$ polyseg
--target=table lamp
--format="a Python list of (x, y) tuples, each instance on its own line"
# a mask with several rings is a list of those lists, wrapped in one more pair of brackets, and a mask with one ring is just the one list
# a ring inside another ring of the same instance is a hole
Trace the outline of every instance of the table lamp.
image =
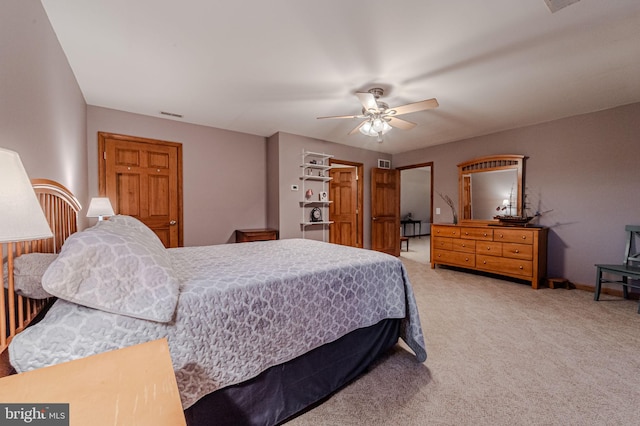
[(0, 148), (0, 243), (4, 243), (44, 239), (54, 237), (19, 156), (16, 152)]
[(104, 216), (112, 216), (115, 214), (111, 204), (109, 198), (105, 197), (95, 197), (91, 199), (91, 201), (87, 213), (86, 217), (97, 217), (98, 221), (102, 221)]

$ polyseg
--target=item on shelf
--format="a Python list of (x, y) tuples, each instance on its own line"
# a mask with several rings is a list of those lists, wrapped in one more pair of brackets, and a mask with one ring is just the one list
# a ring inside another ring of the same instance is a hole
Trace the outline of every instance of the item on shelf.
[(325, 191), (321, 191), (319, 194), (319, 201), (325, 202), (323, 201), (328, 201), (328, 193)]
[(502, 215), (498, 215), (493, 218), (497, 219), (501, 225), (512, 226), (522, 226), (526, 224), (534, 218), (532, 217), (522, 216)]
[(316, 207), (311, 210), (310, 219), (311, 222), (322, 222), (322, 212), (320, 208)]
[(306, 193), (305, 194), (306, 198), (309, 199), (313, 196), (313, 192), (312, 189), (307, 189)]

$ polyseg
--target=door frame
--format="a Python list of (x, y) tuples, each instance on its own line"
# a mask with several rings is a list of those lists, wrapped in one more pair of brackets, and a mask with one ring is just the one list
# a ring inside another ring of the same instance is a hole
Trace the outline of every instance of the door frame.
[(402, 189), (402, 170), (412, 169), (426, 167), (430, 167), (430, 195), (429, 193), (430, 199), (430, 210), (429, 214), (431, 223), (433, 223), (433, 203), (434, 181), (434, 162), (426, 162), (422, 163), (399, 167), (395, 168), (400, 171), (400, 186)]
[[(363, 231), (364, 221), (363, 208), (364, 200), (363, 202), (364, 180), (364, 164), (362, 163), (331, 158), (328, 165), (333, 165), (337, 164), (355, 167), (357, 170), (357, 178), (356, 182), (357, 190), (357, 216), (356, 247), (362, 248), (364, 247), (363, 240)], [(331, 218), (327, 219), (331, 221)]]
[(125, 142), (129, 141), (137, 143), (143, 143), (168, 147), (172, 147), (177, 149), (177, 173), (178, 185), (177, 192), (178, 224), (178, 247), (184, 247), (183, 210), (183, 184), (182, 145), (181, 143), (131, 136), (98, 131), (98, 176), (99, 196), (106, 197), (106, 139), (113, 139)]

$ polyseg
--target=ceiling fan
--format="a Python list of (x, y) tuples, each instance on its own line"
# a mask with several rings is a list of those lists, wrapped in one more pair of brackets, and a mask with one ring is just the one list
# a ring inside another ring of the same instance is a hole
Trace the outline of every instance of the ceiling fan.
[(365, 119), (349, 133), (350, 135), (359, 132), (368, 136), (377, 137), (378, 142), (382, 142), (382, 136), (393, 128), (397, 128), (405, 130), (409, 130), (416, 126), (416, 124), (397, 117), (400, 115), (435, 108), (439, 105), (435, 98), (430, 99), (391, 108), (386, 103), (379, 100), (384, 92), (382, 88), (373, 88), (365, 92), (356, 92), (356, 95), (363, 106), (361, 115), (350, 115), (319, 117), (317, 119), (342, 119), (346, 118), (357, 119)]

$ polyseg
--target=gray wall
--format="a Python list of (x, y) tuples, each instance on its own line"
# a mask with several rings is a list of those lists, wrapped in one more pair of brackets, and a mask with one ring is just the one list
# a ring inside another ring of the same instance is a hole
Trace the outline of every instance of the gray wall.
[[(88, 207), (86, 134), (86, 105), (82, 94), (40, 2), (36, 0), (3, 0), (0, 15), (0, 146), (18, 152), (30, 178), (46, 178), (58, 181), (74, 193), (84, 207)], [(81, 214), (81, 227), (86, 219)]]
[(98, 195), (98, 171), (97, 132), (102, 131), (182, 143), (183, 161), (184, 246), (190, 246), (218, 244), (235, 241), (235, 229), (266, 227), (267, 185), (266, 141), (263, 137), (202, 126), (97, 107), (89, 106), (87, 110), (87, 133), (89, 181), (91, 196)]
[[(299, 224), (302, 220), (302, 209), (299, 203), (303, 198), (303, 194), (299, 191), (291, 191), (291, 185), (301, 185), (300, 175), (303, 150), (329, 154), (340, 160), (363, 163), (364, 167), (364, 187), (363, 212), (364, 222), (363, 243), (366, 248), (370, 248), (370, 235), (371, 229), (370, 218), (371, 200), (370, 187), (371, 167), (377, 167), (377, 159), (391, 159), (390, 155), (380, 153), (302, 136), (281, 132), (268, 139), (270, 156), (269, 168), (277, 167), (277, 171), (270, 175), (277, 182), (270, 182), (269, 204), (276, 203), (278, 207), (269, 207), (270, 212), (279, 212), (278, 217), (269, 217), (268, 222), (279, 229), (281, 238), (299, 238), (303, 235)], [(304, 237), (321, 240), (323, 236), (321, 230), (309, 230)], [(277, 162), (270, 161), (277, 155)]]
[[(447, 194), (457, 202), (458, 189), (457, 164), (477, 157), (500, 154), (526, 154), (526, 185), (530, 203), (535, 210), (543, 211), (552, 210), (541, 217), (539, 223), (550, 227), (548, 261), (549, 276), (564, 277), (575, 283), (593, 285), (595, 274), (594, 263), (620, 262), (624, 246), (624, 225), (629, 224), (640, 224), (640, 208), (638, 162), (640, 155), (640, 102), (598, 112), (568, 118), (400, 154), (392, 156), (395, 167), (434, 161), (434, 190)], [(451, 221), (448, 206), (438, 197), (434, 197), (434, 207), (441, 207), (441, 216), (434, 215), (434, 223)]]

